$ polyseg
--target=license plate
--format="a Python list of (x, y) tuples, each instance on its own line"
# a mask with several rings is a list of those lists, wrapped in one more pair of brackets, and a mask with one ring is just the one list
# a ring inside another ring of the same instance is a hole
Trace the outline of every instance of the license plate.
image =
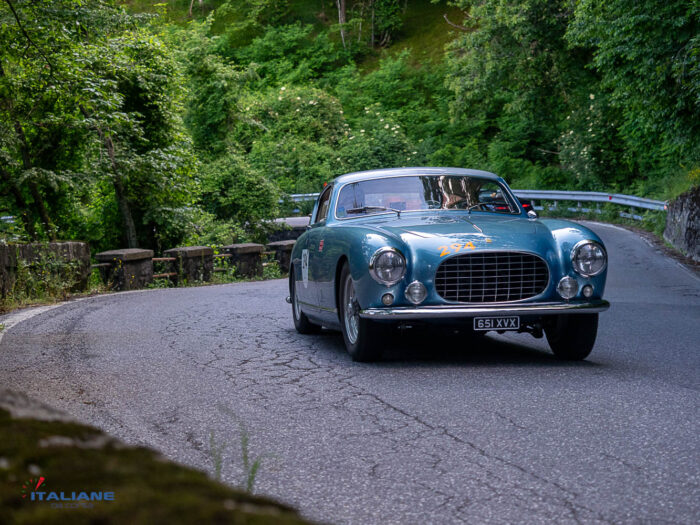
[(516, 316), (512, 317), (474, 317), (474, 330), (480, 331), (493, 330), (518, 330), (520, 326), (520, 322), (519, 317)]

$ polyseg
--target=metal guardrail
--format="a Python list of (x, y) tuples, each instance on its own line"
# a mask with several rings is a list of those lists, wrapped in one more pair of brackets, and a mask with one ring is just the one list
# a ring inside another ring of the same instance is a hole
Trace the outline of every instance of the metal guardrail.
[[(522, 198), (534, 200), (561, 201), (610, 203), (632, 207), (652, 210), (663, 211), (667, 209), (667, 203), (663, 201), (648, 199), (630, 195), (596, 192), (571, 191), (549, 190), (515, 190), (514, 188), (513, 192), (518, 198)], [(294, 202), (298, 202), (314, 200), (319, 196), (319, 193), (289, 194), (288, 198)]]
[(667, 209), (667, 202), (627, 195), (598, 192), (566, 191), (552, 190), (512, 190), (516, 197), (537, 200), (562, 201), (591, 202), (604, 202), (627, 206), (652, 210), (663, 211)]

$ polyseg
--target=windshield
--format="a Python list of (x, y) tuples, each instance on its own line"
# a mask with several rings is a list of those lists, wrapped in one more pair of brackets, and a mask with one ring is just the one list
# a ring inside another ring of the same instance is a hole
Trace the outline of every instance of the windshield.
[(347, 218), (379, 213), (428, 210), (469, 210), (493, 213), (514, 213), (519, 210), (502, 186), (496, 181), (475, 177), (451, 175), (420, 175), (367, 180), (345, 185), (340, 191), (336, 207), (336, 218)]

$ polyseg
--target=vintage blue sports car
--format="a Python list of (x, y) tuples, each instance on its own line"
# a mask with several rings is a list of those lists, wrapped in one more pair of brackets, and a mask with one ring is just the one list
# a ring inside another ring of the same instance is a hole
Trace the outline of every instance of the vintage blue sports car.
[(544, 333), (556, 357), (578, 360), (589, 356), (596, 338), (599, 313), (610, 306), (603, 298), (608, 258), (603, 243), (594, 232), (576, 223), (555, 219), (539, 219), (533, 209), (526, 211), (502, 178), (484, 171), (452, 168), (399, 168), (344, 174), (326, 186), (316, 202), (307, 231), (297, 240), (292, 253), (289, 283), (294, 325), (301, 334), (318, 332), (322, 326), (341, 330), (349, 355), (358, 362), (379, 358), (381, 337), (392, 324), (445, 323), (480, 333), (510, 331), (527, 332), (539, 338)]

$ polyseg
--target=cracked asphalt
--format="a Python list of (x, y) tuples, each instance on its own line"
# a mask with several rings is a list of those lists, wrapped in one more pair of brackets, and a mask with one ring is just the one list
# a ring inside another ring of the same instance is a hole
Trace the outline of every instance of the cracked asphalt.
[(243, 479), (240, 425), (247, 429), (251, 457), (263, 457), (254, 489), (297, 506), (308, 519), (333, 523), (699, 523), (700, 280), (632, 232), (593, 223), (609, 249), (610, 267), (606, 295), (613, 307), (601, 316), (597, 346), (585, 363), (561, 363), (552, 357), (545, 342), (526, 335), (490, 335), (479, 341), (438, 332), (416, 333), (410, 330), (393, 340), (384, 361), (373, 364), (353, 364), (345, 353), (341, 335), (331, 332), (305, 337), (294, 331), (285, 280), (108, 295), (74, 302), (39, 315), (12, 328), (0, 342), (0, 385), (24, 392), (130, 443), (153, 447), (174, 460), (213, 472), (209, 440), (223, 449), (222, 479), (236, 485)]

